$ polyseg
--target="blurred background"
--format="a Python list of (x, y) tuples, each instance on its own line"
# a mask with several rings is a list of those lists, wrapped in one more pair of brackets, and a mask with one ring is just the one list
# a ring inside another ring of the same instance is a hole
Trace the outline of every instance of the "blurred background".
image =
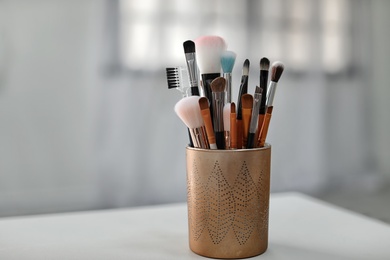
[(258, 82), (259, 59), (266, 55), (271, 61), (282, 60), (286, 67), (278, 87), (268, 141), (273, 146), (271, 192), (299, 191), (390, 223), (389, 201), (390, 197), (390, 121), (388, 102), (390, 95), (389, 1), (383, 0), (265, 0), (261, 1), (207, 0), (194, 1), (180, 0), (93, 0), (66, 1), (62, 0), (0, 0), (0, 217), (19, 215), (125, 207), (186, 201), (185, 146), (188, 138), (186, 129), (172, 109), (181, 96), (177, 90), (167, 90), (165, 67), (185, 66), (182, 42), (204, 35), (219, 35), (225, 39), (229, 49), (238, 53), (233, 73), (233, 96), (237, 96), (243, 61), (247, 58), (251, 61), (249, 87), (251, 93)]

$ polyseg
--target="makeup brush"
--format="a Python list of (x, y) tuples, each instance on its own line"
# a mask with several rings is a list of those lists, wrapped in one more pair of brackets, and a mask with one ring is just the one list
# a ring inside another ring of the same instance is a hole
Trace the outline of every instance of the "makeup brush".
[(166, 75), (168, 87), (168, 89), (177, 89), (182, 95), (182, 97), (186, 97), (191, 95), (190, 86), (187, 78), (188, 74), (187, 73), (187, 69), (182, 67), (169, 67), (171, 68), (166, 68)]
[(225, 102), (225, 90), (226, 80), (222, 77), (218, 77), (212, 81), (210, 85), (212, 92), (213, 115), (213, 123), (215, 136), (218, 149), (225, 149), (224, 133), (223, 124), (223, 110)]
[(277, 61), (272, 64), (271, 69), (271, 80), (268, 86), (267, 99), (266, 103), (267, 109), (267, 110), (264, 123), (262, 132), (259, 137), (260, 138), (259, 143), (259, 147), (263, 147), (264, 146), (272, 113), (273, 107), (273, 102), (278, 82), (284, 70), (284, 65), (281, 61)]
[[(231, 113), (231, 103), (226, 103), (223, 109), (223, 121), (224, 127), (225, 145), (225, 149), (230, 149), (231, 145), (230, 128), (231, 122), (230, 124), (231, 117), (230, 119)], [(233, 119), (236, 120), (236, 118)]]
[(205, 127), (204, 123), (199, 106), (199, 102), (200, 96), (189, 96), (191, 97), (186, 97), (177, 102), (174, 108), (175, 111), (178, 116), (189, 129), (194, 146), (194, 147), (208, 149), (209, 145), (207, 139)]
[(199, 92), (198, 83), (199, 79), (198, 78), (198, 69), (196, 59), (195, 48), (195, 44), (192, 40), (188, 40), (183, 43), (183, 45), (187, 66), (189, 77), (190, 84), (191, 88), (191, 95), (193, 95), (200, 96)]
[[(261, 104), (259, 109), (258, 124), (255, 139), (256, 140), (258, 140), (259, 136), (261, 133), (267, 108), (266, 107), (266, 98), (268, 79), (269, 70), (270, 62), (268, 58), (264, 57), (260, 60), (260, 88), (262, 89), (262, 93)], [(257, 141), (255, 145), (257, 146)]]
[(210, 149), (217, 149), (217, 146), (214, 132), (212, 122), (212, 118), (210, 112), (209, 106), (209, 102), (207, 98), (205, 97), (201, 97), (198, 102), (201, 112), (202, 117), (204, 122)]
[(237, 121), (236, 116), (237, 118), (236, 111), (236, 106), (234, 102), (232, 102), (230, 112), (231, 112), (230, 117), (230, 149), (237, 149)]
[(237, 149), (241, 149), (243, 145), (243, 136), (242, 115), (242, 106), (241, 99), (243, 95), (247, 93), (248, 89), (248, 79), (250, 63), (248, 59), (247, 58), (244, 62), (243, 67), (241, 81), (238, 98), (237, 105), (237, 112), (236, 110), (237, 116)]
[(223, 74), (224, 79), (225, 77), (226, 83), (226, 102), (229, 103), (231, 102), (231, 96), (232, 88), (231, 90), (232, 72), (236, 57), (236, 53), (232, 51), (223, 51), (221, 55), (221, 63)]
[(255, 140), (256, 140), (256, 146), (257, 144), (257, 139), (255, 139), (256, 131), (257, 130), (258, 120), (259, 113), (258, 113), (261, 102), (262, 94), (262, 89), (258, 86), (256, 86), (255, 92), (253, 96), (253, 103), (251, 119), (250, 124), (248, 137), (247, 144), (246, 148), (254, 148), (255, 144)]
[[(226, 50), (227, 47), (224, 39), (218, 36), (203, 36), (195, 39), (196, 55), (197, 62), (201, 75), (203, 92), (210, 102), (212, 99), (212, 94), (210, 84), (215, 78), (220, 77), (221, 69), (221, 64), (220, 60), (222, 51)], [(213, 105), (211, 101), (210, 106), (211, 115), (213, 115)]]
[(251, 118), (253, 105), (253, 96), (250, 94), (244, 94), (242, 97), (242, 115), (243, 135), (243, 144), (242, 148), (246, 148), (247, 147), (247, 143)]

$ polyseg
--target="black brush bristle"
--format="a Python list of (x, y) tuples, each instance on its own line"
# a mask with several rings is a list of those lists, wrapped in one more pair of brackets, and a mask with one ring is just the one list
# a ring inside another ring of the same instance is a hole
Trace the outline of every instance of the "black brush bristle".
[(193, 41), (189, 40), (185, 41), (183, 44), (185, 54), (186, 53), (195, 53), (195, 43)]
[(247, 59), (244, 61), (243, 68), (243, 75), (249, 75), (250, 62), (249, 59)]
[(269, 70), (270, 62), (268, 58), (264, 57), (260, 60), (260, 70), (264, 70), (268, 71)]
[(277, 61), (272, 64), (271, 79), (272, 81), (277, 82), (278, 82), (284, 70), (284, 64), (281, 62)]
[(180, 86), (180, 79), (178, 73), (178, 68), (174, 67), (172, 68), (166, 68), (166, 75), (167, 79), (168, 89), (177, 88)]

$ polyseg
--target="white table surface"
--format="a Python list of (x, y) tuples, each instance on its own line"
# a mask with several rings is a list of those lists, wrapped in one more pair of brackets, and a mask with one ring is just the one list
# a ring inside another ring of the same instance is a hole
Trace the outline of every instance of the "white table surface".
[[(197, 255), (190, 250), (188, 245), (187, 220), (187, 211), (186, 204), (165, 205), (125, 209), (56, 214), (24, 217), (0, 218), (0, 259), (137, 259), (208, 259)], [(270, 213), (269, 247), (265, 253), (252, 259), (261, 259), (265, 260), (276, 259), (310, 259), (314, 260), (331, 259), (358, 259), (383, 260), (390, 259), (390, 225), (331, 205), (307, 196), (296, 193), (271, 194)]]

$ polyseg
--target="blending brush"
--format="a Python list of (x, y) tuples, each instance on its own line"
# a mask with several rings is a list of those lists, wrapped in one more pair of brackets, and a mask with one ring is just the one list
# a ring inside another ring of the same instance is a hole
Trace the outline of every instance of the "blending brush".
[(166, 68), (166, 75), (168, 87), (168, 89), (177, 89), (182, 95), (182, 97), (186, 97), (191, 95), (189, 81), (188, 83), (187, 76), (187, 69), (182, 67), (169, 67), (171, 68)]
[(224, 149), (225, 147), (224, 135), (223, 122), (223, 110), (225, 102), (225, 90), (226, 80), (222, 77), (218, 77), (212, 81), (210, 85), (212, 92), (213, 114), (213, 123), (215, 136), (218, 149)]
[(263, 129), (259, 137), (258, 144), (259, 148), (264, 146), (272, 113), (273, 107), (273, 102), (278, 82), (284, 70), (284, 65), (281, 61), (277, 61), (272, 64), (271, 69), (271, 80), (268, 87), (266, 104), (267, 110), (263, 126)]
[(237, 149), (237, 130), (236, 107), (234, 102), (231, 103), (230, 116), (230, 149)]
[(243, 135), (242, 116), (242, 106), (241, 99), (243, 95), (247, 93), (248, 89), (248, 79), (250, 63), (248, 59), (246, 59), (243, 65), (243, 67), (241, 81), (238, 98), (237, 104), (237, 149), (241, 149), (243, 145)]
[[(231, 128), (231, 107), (231, 103), (226, 103), (223, 109), (223, 119), (224, 129), (225, 145), (225, 149), (230, 149), (231, 147), (231, 134), (230, 136)], [(236, 120), (235, 117), (234, 120)]]
[(260, 87), (256, 86), (255, 92), (253, 98), (253, 103), (251, 119), (250, 124), (249, 131), (246, 148), (254, 148), (255, 146), (255, 140), (256, 140), (256, 146), (257, 144), (257, 139), (256, 139), (255, 139), (257, 127), (258, 123), (258, 119), (259, 113), (258, 113), (261, 101), (262, 95), (262, 90)]
[(247, 147), (247, 143), (251, 118), (253, 105), (253, 96), (250, 94), (244, 94), (242, 97), (242, 111), (243, 139), (243, 143), (242, 148), (246, 148)]
[(208, 149), (209, 145), (207, 140), (207, 136), (204, 123), (199, 106), (199, 102), (200, 96), (189, 96), (191, 97), (186, 97), (177, 102), (174, 108), (175, 111), (178, 116), (184, 123), (189, 129), (193, 143), (194, 147)]
[(196, 59), (195, 48), (195, 44), (192, 40), (188, 40), (183, 43), (183, 45), (187, 66), (189, 77), (190, 84), (191, 88), (191, 94), (193, 95), (200, 96), (199, 92), (198, 83), (199, 79), (198, 78), (198, 69)]
[(236, 53), (231, 51), (223, 51), (221, 55), (221, 63), (223, 74), (224, 79), (225, 77), (226, 83), (226, 102), (229, 103), (231, 102), (232, 88), (231, 90), (232, 80), (232, 72), (235, 62), (236, 57)]
[[(261, 133), (263, 126), (265, 116), (267, 108), (266, 105), (266, 98), (268, 79), (269, 70), (270, 62), (268, 58), (264, 57), (260, 60), (260, 88), (262, 91), (262, 95), (261, 102), (259, 110), (258, 123), (255, 139), (256, 140), (258, 140), (259, 136)], [(257, 141), (256, 144), (254, 145), (257, 145)]]
[(209, 107), (209, 102), (207, 98), (205, 97), (201, 97), (198, 102), (200, 107), (201, 113), (205, 126), (207, 136), (210, 148), (211, 149), (217, 149), (217, 146), (214, 132), (212, 123), (212, 119)]
[[(218, 36), (202, 36), (195, 40), (196, 53), (197, 63), (201, 74), (203, 91), (204, 94), (210, 102), (212, 99), (212, 93), (210, 85), (213, 80), (221, 75), (221, 54), (227, 47), (224, 39)], [(210, 111), (213, 116), (213, 105), (214, 104), (210, 103)]]

